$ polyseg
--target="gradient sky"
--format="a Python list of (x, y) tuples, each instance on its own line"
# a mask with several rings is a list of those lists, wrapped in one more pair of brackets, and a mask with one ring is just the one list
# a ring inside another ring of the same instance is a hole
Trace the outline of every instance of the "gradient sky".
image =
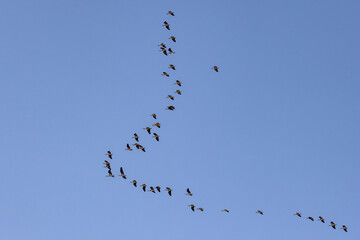
[[(359, 239), (360, 165), (360, 64), (359, 1), (309, 0), (183, 1), (67, 0), (58, 1), (40, 0), (1, 0), (0, 5), (0, 148), (0, 217), (0, 239), (13, 240), (116, 239), (249, 239), (300, 240), (307, 239)], [(174, 188), (173, 196), (143, 192), (129, 183), (132, 178), (149, 185)], [(130, 179), (106, 178), (107, 171), (103, 166), (107, 149), (113, 151), (112, 170), (117, 176), (121, 165)], [(142, 128), (155, 123), (150, 115), (153, 111), (158, 114), (160, 142), (156, 142)], [(131, 137), (136, 132), (147, 151), (125, 151), (125, 144), (135, 142)], [(175, 80), (183, 81), (182, 94), (172, 102), (165, 97), (176, 90)], [(176, 52), (172, 56), (164, 56), (157, 45), (162, 42), (166, 43)], [(330, 221), (348, 226), (348, 233), (328, 227)], [(328, 223), (311, 222), (304, 217), (324, 217)], [(204, 212), (191, 212), (188, 203), (205, 208)], [(166, 19), (171, 25), (171, 32), (161, 26)], [(176, 108), (174, 112), (164, 110), (171, 102)], [(187, 186), (195, 194), (191, 197), (184, 195)], [(172, 43), (168, 38), (172, 35), (177, 36), (177, 43)], [(168, 10), (174, 10), (176, 17), (165, 15)], [(172, 72), (167, 66), (173, 63), (178, 70)], [(218, 74), (210, 68), (215, 65), (221, 67)], [(170, 79), (160, 75), (163, 71), (170, 72)], [(292, 214), (298, 211), (304, 215), (301, 219)], [(259, 208), (264, 212), (264, 217), (255, 213)], [(227, 207), (231, 213), (220, 212)]]

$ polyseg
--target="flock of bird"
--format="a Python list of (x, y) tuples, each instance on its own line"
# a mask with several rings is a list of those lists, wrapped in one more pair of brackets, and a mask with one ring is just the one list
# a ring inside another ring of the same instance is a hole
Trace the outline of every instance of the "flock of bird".
[[(154, 193), (158, 192), (159, 194), (161, 191), (161, 186), (149, 186), (149, 191), (146, 189), (148, 185), (142, 183), (141, 187), (144, 192), (148, 191)], [(159, 43), (160, 51), (162, 51), (164, 55), (174, 54), (175, 53), (171, 48), (167, 48), (165, 43)], [(135, 146), (137, 150), (138, 149), (146, 152), (146, 148), (139, 144), (139, 140), (140, 138), (136, 132), (134, 135), (132, 138), (134, 138), (136, 142), (131, 145)], [(157, 133), (153, 132), (151, 127), (142, 128), (147, 131), (148, 134), (152, 134), (156, 141), (160, 141), (160, 137)], [(109, 161), (105, 160), (105, 166), (108, 170), (108, 175), (105, 177), (115, 177), (111, 170), (111, 166)], [(205, 210), (201, 207), (197, 207), (193, 204), (189, 204), (190, 210), (193, 211), (198, 210), (202, 212)], [(120, 167), (120, 175), (117, 175), (127, 180), (127, 174), (126, 176), (122, 167)], [(165, 188), (169, 196), (172, 196), (172, 190), (169, 186)], [(168, 30), (170, 30), (170, 24), (166, 21), (164, 21), (164, 27)], [(138, 187), (138, 183), (135, 179), (130, 182), (134, 187)], [(175, 106), (171, 105), (166, 107), (166, 109), (171, 111), (175, 110)], [(193, 196), (193, 194), (188, 187), (185, 194), (189, 196)], [(161, 123), (157, 122), (151, 125), (160, 129)], [(332, 220), (329, 226), (336, 230), (336, 225)], [(129, 151), (133, 150), (128, 142), (125, 150)], [(214, 65), (211, 69), (217, 72), (219, 71), (219, 67)], [(325, 219), (319, 215), (318, 221), (325, 223)], [(176, 36), (170, 36), (169, 39), (176, 43)], [(173, 84), (175, 84), (181, 87), (183, 83), (178, 80)], [(106, 154), (112, 161), (112, 154), (110, 150)], [(176, 68), (173, 64), (169, 64), (169, 68), (176, 71)], [(157, 120), (157, 114), (154, 113), (150, 115), (153, 119)], [(170, 77), (170, 74), (164, 71), (161, 75), (168, 77)], [(264, 215), (263, 211), (257, 209), (256, 214)], [(167, 15), (175, 16), (175, 13), (172, 11), (168, 11)], [(175, 99), (173, 95), (169, 95), (166, 97), (173, 101)], [(340, 228), (346, 232), (347, 232), (347, 227), (344, 225)], [(220, 211), (228, 213), (231, 212), (227, 209), (223, 209)], [(174, 93), (181, 95), (181, 90), (176, 90)], [(294, 215), (302, 217), (301, 213), (297, 212)], [(310, 221), (314, 221), (314, 217), (307, 217)]]

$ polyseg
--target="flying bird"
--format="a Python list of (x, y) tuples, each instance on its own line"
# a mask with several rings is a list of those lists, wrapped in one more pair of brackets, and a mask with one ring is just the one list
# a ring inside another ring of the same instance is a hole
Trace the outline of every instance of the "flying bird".
[(342, 225), (342, 229), (346, 232), (347, 232), (347, 227), (344, 225)]
[(312, 221), (314, 221), (313, 217), (308, 217), (306, 218)]
[(146, 127), (143, 129), (147, 130), (148, 133), (151, 134), (151, 128), (150, 127)]
[(189, 189), (188, 187), (187, 190), (185, 191), (187, 191), (186, 195), (192, 196), (193, 195)]
[(112, 154), (110, 150), (106, 152), (108, 153), (104, 155), (108, 155), (109, 158), (112, 159)]
[(175, 107), (171, 105), (172, 106), (169, 106), (165, 109), (167, 110), (171, 110), (172, 112), (175, 108)]
[(132, 145), (136, 146), (137, 149), (140, 149), (141, 145), (136, 143), (132, 144)]
[(204, 208), (198, 207), (200, 208), (196, 208), (199, 209), (197, 210), (204, 211)]
[(168, 54), (167, 55), (167, 50), (166, 49), (162, 47), (160, 51), (162, 51), (164, 54), (165, 55), (167, 56)]
[(151, 126), (155, 126), (159, 128), (160, 128), (160, 123), (156, 122), (158, 123), (156, 123)]
[(192, 204), (187, 206), (190, 206), (192, 211), (195, 211), (195, 205)]
[(108, 172), (109, 175), (106, 177), (114, 177), (114, 176), (111, 171), (111, 169), (109, 169)]
[(153, 133), (154, 136), (152, 137), (155, 137), (156, 141), (159, 141), (159, 135), (155, 133)]
[(177, 90), (174, 92), (178, 94), (181, 95), (181, 91), (180, 90)]
[(145, 148), (144, 147), (140, 145), (140, 149), (144, 152), (146, 152)]
[(176, 70), (175, 66), (171, 64), (170, 64), (168, 68), (170, 68), (174, 70)]
[(153, 187), (151, 185), (150, 190), (147, 190), (152, 192), (155, 193), (155, 191)]
[(229, 210), (227, 209), (222, 209), (224, 210), (220, 210), (228, 213), (229, 213)]
[(178, 84), (176, 85), (181, 86), (181, 82), (178, 80), (175, 81), (177, 82), (173, 84)]
[(322, 222), (323, 223), (325, 223), (324, 217), (323, 219), (320, 215), (318, 220)]
[(329, 226), (330, 226), (334, 229), (336, 229), (336, 224), (335, 223), (331, 221)]
[(120, 171), (121, 175), (118, 175), (124, 178), (125, 179), (126, 179), (126, 175), (125, 175), (122, 167), (120, 167)]
[(175, 16), (174, 13), (175, 12), (170, 11), (169, 10), (167, 14), (169, 14), (173, 16)]
[(143, 184), (141, 185), (144, 192), (146, 192), (146, 186), (148, 185), (145, 184)]
[(296, 212), (294, 215), (298, 215), (296, 216), (301, 217), (301, 213)]
[(259, 210), (255, 213), (258, 213), (262, 215), (263, 215), (263, 212)]
[(161, 192), (160, 189), (161, 191), (161, 187), (160, 186), (156, 186), (156, 190), (157, 188), (158, 192)]
[(133, 139), (134, 137), (137, 142), (139, 141), (139, 138), (137, 134), (135, 133), (134, 132), (134, 136)]
[(174, 100), (174, 97), (172, 95), (168, 95), (167, 98), (171, 98), (169, 99)]
[(170, 38), (168, 39), (170, 39), (174, 42), (176, 42), (176, 38), (174, 36), (170, 36)]
[(136, 187), (137, 187), (137, 181), (135, 180), (134, 179), (131, 183)]
[(132, 150), (129, 144), (126, 145), (127, 147), (126, 151), (127, 150), (132, 151)]
[(164, 71), (162, 75), (169, 77), (169, 74), (165, 72)]
[(215, 66), (211, 69), (214, 69), (217, 73), (219, 68), (216, 66)]
[(168, 187), (166, 187), (166, 191), (168, 191), (169, 196), (172, 196), (172, 189)]
[(166, 45), (163, 43), (161, 43), (157, 46), (161, 46), (162, 48), (166, 48)]
[(105, 167), (109, 169), (111, 169), (110, 164), (108, 161), (104, 160), (105, 162)]
[(165, 21), (164, 20), (164, 25), (162, 26), (165, 26), (169, 31), (170, 29), (170, 25)]
[(155, 119), (156, 119), (157, 115), (154, 113), (150, 115)]
[(169, 48), (168, 47), (169, 54), (174, 54), (175, 52), (171, 50), (173, 49)]

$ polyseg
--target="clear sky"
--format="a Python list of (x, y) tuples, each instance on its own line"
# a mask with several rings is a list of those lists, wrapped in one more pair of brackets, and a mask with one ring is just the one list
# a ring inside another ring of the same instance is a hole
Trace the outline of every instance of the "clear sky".
[[(251, 239), (298, 240), (309, 239), (359, 239), (360, 165), (360, 64), (359, 1), (311, 0), (182, 1), (78, 0), (1, 0), (0, 5), (0, 160), (0, 239), (11, 240), (117, 239)], [(174, 188), (173, 194), (144, 192), (130, 184), (132, 178), (149, 185)], [(130, 179), (106, 178), (107, 170), (103, 166), (107, 149), (113, 152), (111, 167), (117, 176), (121, 165)], [(142, 128), (153, 124), (152, 113), (158, 113), (160, 142), (156, 142)], [(126, 143), (133, 143), (132, 135), (136, 132), (140, 137), (140, 142), (148, 151), (125, 151)], [(176, 53), (165, 57), (157, 45), (163, 41)], [(349, 227), (348, 233), (328, 227), (330, 221)], [(173, 84), (176, 80), (183, 82), (181, 97), (172, 93), (180, 87)], [(189, 210), (188, 203), (205, 208), (204, 212)], [(326, 224), (304, 218), (320, 216), (325, 218)], [(195, 194), (191, 197), (184, 195), (187, 186)], [(165, 20), (170, 23), (171, 31), (166, 30), (162, 25)], [(177, 108), (173, 112), (164, 110), (171, 103)], [(175, 18), (165, 14), (168, 10), (175, 11)], [(168, 39), (172, 34), (178, 39), (175, 44)], [(169, 94), (176, 95), (173, 102), (165, 97)], [(171, 74), (169, 78), (160, 75), (164, 70)], [(292, 215), (297, 211), (303, 214), (302, 219)], [(218, 73), (211, 69), (215, 64), (220, 68)], [(264, 216), (254, 213), (259, 209), (264, 212)], [(220, 212), (224, 208), (230, 209), (230, 213)], [(176, 71), (167, 68), (174, 63)]]

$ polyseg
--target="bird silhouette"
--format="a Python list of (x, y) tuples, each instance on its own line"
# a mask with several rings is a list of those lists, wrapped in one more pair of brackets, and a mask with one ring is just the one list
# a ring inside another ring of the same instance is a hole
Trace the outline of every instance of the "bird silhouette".
[(170, 36), (170, 38), (168, 39), (170, 39), (174, 42), (176, 42), (176, 38), (174, 36)]
[(165, 21), (164, 20), (164, 25), (162, 26), (165, 26), (169, 31), (170, 29), (170, 24), (169, 24)]
[(192, 204), (187, 206), (190, 206), (192, 211), (195, 211), (195, 205)]
[(219, 68), (216, 66), (215, 66), (211, 69), (214, 69), (217, 73)]

